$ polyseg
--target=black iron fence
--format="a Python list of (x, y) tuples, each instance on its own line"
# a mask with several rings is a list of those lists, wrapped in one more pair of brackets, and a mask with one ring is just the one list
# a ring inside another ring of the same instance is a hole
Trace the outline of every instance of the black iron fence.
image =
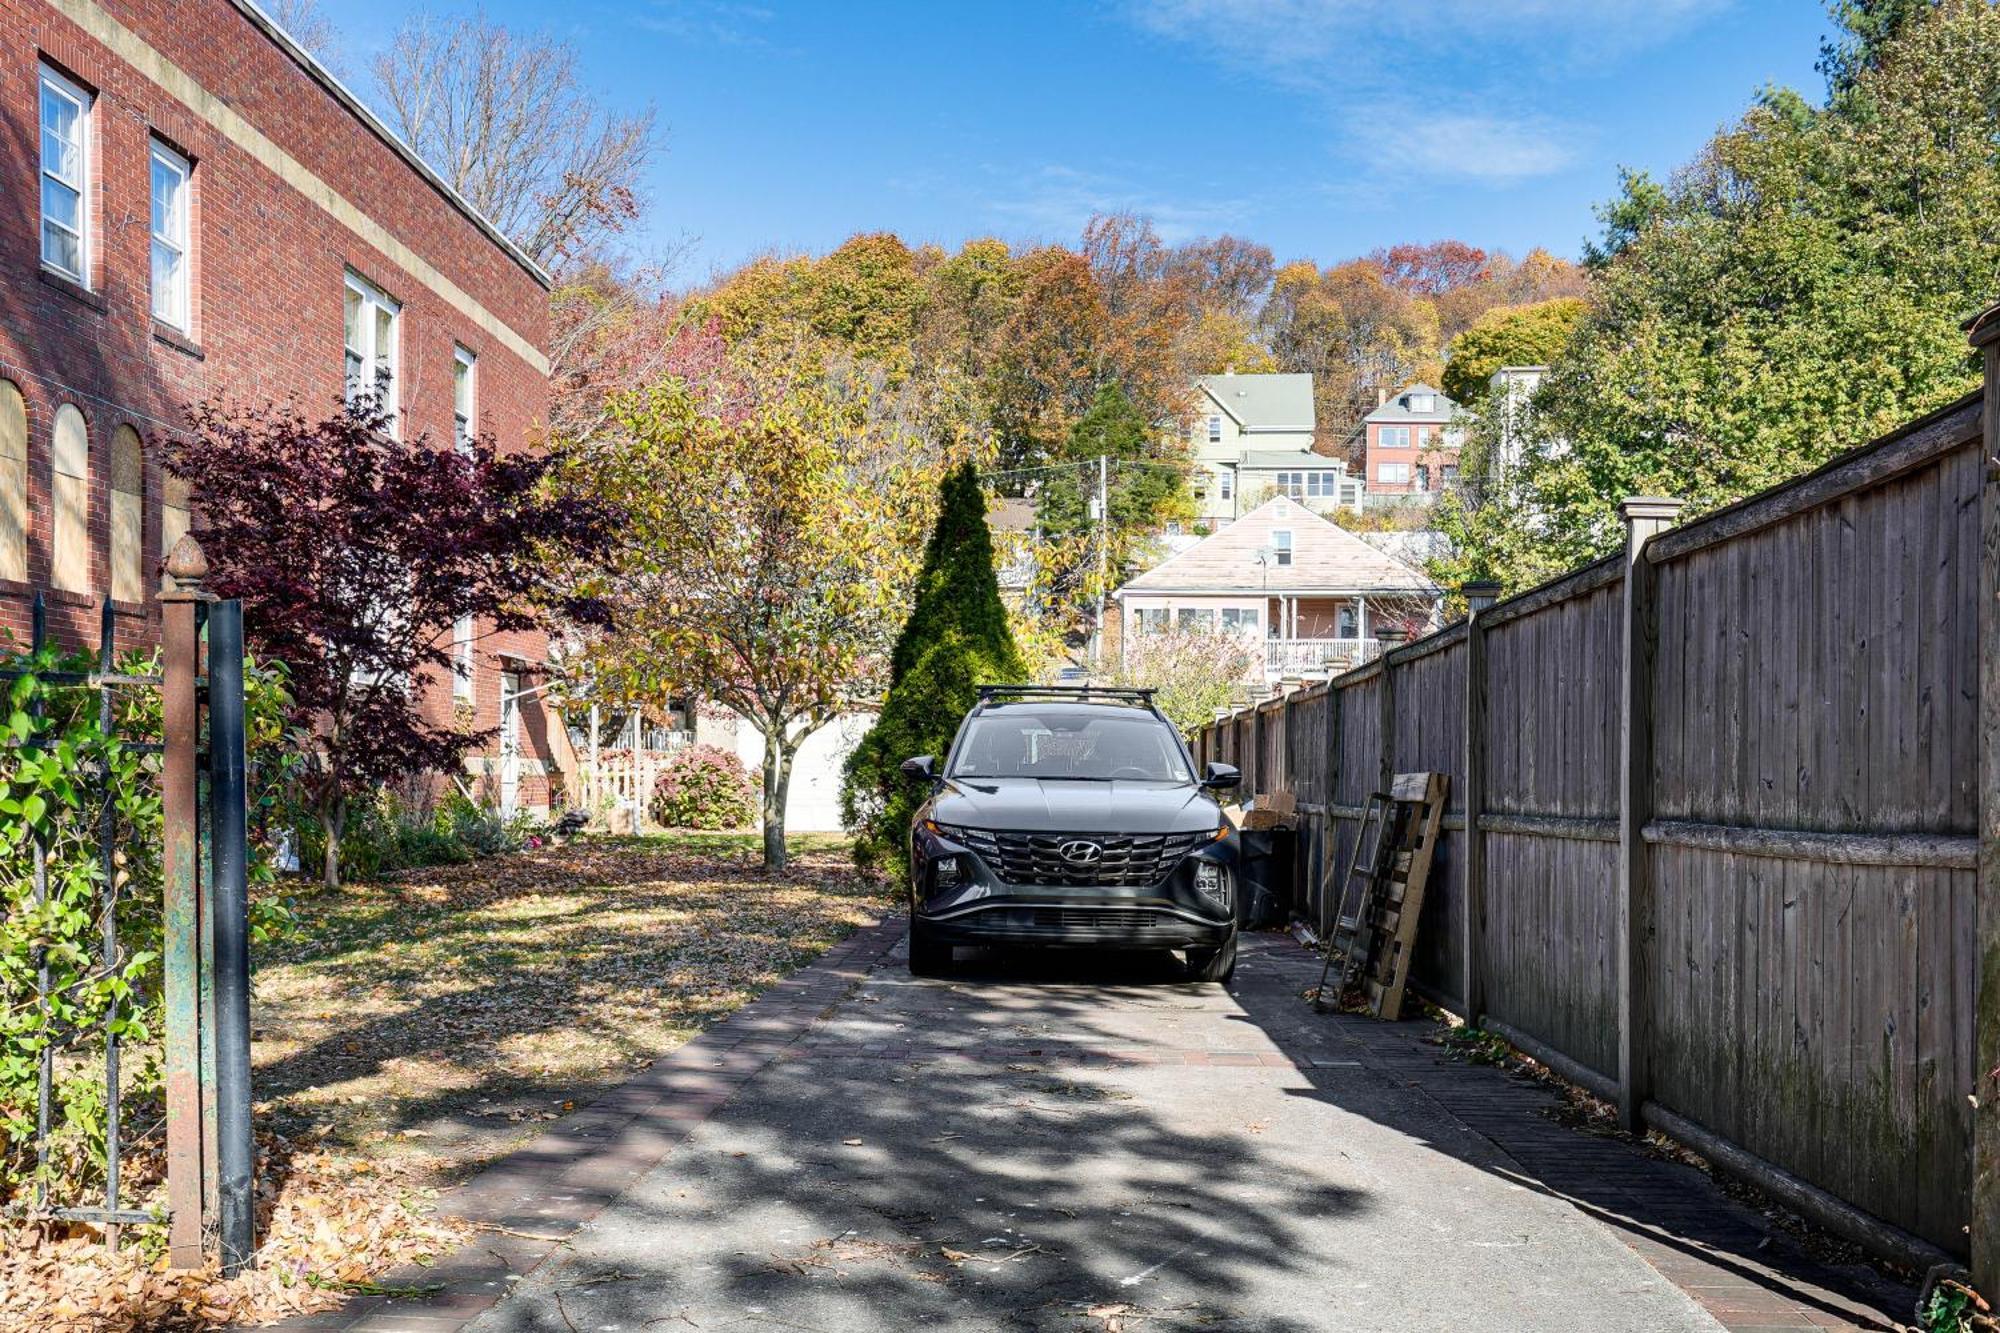
[[(124, 1043), (130, 1019), (157, 1003), (163, 1031), (168, 1257), (174, 1267), (198, 1267), (213, 1236), (226, 1272), (240, 1270), (254, 1251), (254, 1150), (250, 1119), (248, 884), (243, 625), (240, 602), (214, 600), (201, 587), (207, 567), (197, 545), (185, 537), (168, 558), (157, 671), (120, 672), (112, 602), (102, 603), (94, 661), (89, 669), (52, 659), (45, 598), (34, 596), (29, 661), (0, 669), (0, 683), (36, 678), (28, 732), (11, 743), (42, 756), (66, 752), (44, 699), (59, 690), (73, 709), (77, 690), (94, 694), (97, 747), (68, 778), (83, 785), (94, 805), (96, 952), (85, 967), (68, 966), (73, 979), (140, 981), (139, 987), (107, 986), (104, 1009), (87, 1025), (44, 1027), (36, 1054), (31, 1214), (98, 1225), (114, 1247), (121, 1227), (162, 1220), (124, 1198), (120, 1166), (131, 1137), (125, 1119)], [(101, 1198), (57, 1197), (50, 1170), (59, 1059), (101, 1060), (103, 1183)], [(31, 908), (42, 909), (51, 891), (48, 821), (36, 811), (4, 815), (30, 825)], [(159, 983), (142, 980), (141, 956), (121, 934), (120, 920), (158, 912)], [(42, 940), (31, 957), (38, 1013), (53, 1017), (69, 1000), (50, 965), (53, 942)], [(121, 810), (116, 794), (135, 757), (159, 803), (159, 825)], [(160, 727), (121, 735), (120, 719), (151, 714), (131, 704), (142, 691), (156, 692)], [(129, 871), (158, 856), (157, 903), (134, 900), (156, 890), (153, 879)]]

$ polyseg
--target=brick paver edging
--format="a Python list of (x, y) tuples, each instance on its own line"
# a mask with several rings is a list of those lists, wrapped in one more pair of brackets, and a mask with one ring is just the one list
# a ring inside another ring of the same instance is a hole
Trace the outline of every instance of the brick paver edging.
[(752, 1077), (778, 1058), (901, 941), (907, 922), (899, 913), (862, 928), (809, 964), (615, 1089), (444, 1196), (439, 1211), (481, 1227), (475, 1239), (430, 1267), (408, 1266), (381, 1278), (383, 1287), (408, 1289), (420, 1295), (356, 1297), (338, 1309), (265, 1326), (282, 1330), (352, 1330), (356, 1333), (453, 1333), (504, 1297), (511, 1288), (666, 1157)]

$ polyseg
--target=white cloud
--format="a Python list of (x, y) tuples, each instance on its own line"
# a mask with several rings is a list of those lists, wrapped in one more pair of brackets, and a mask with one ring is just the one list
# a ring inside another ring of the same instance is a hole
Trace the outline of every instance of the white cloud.
[(1240, 75), (1317, 99), (1328, 109), (1334, 150), (1360, 170), (1427, 184), (1459, 182), (1506, 185), (1548, 176), (1572, 167), (1593, 130), (1563, 118), (1562, 96), (1577, 74), (1597, 72), (1674, 35), (1728, 0), (1297, 0), (1123, 0), (1126, 17), (1142, 30), (1186, 46)]
[[(975, 201), (980, 214), (1010, 221), (1028, 238), (1073, 241), (1093, 215), (1126, 211), (1149, 219), (1164, 242), (1172, 244), (1224, 231), (1245, 229), (1260, 210), (1254, 199), (1230, 195), (1218, 186), (1191, 186), (1188, 199), (1164, 196), (1120, 175), (1050, 163), (1020, 174), (991, 164), (982, 169), (985, 183), (975, 189)], [(904, 177), (886, 183), (905, 192), (930, 194), (962, 185), (962, 178), (932, 180)]]

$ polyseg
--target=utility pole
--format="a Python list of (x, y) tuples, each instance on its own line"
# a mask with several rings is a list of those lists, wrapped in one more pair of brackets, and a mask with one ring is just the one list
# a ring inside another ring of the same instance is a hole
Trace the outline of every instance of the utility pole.
[(1098, 487), (1095, 507), (1098, 524), (1096, 632), (1093, 638), (1091, 658), (1093, 668), (1101, 665), (1106, 612), (1106, 587), (1108, 564), (1108, 457), (1100, 453), (1098, 460)]

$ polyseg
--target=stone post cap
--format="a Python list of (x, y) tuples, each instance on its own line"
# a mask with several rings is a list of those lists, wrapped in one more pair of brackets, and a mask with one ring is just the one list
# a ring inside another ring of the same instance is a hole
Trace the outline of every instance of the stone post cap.
[(1376, 629), (1376, 639), (1386, 644), (1400, 644), (1409, 638), (1408, 632), (1400, 627), (1390, 626), (1383, 626)]
[(1622, 520), (1629, 522), (1636, 520), (1656, 520), (1671, 521), (1685, 508), (1686, 502), (1678, 497), (1628, 497), (1619, 503), (1619, 513)]
[(1475, 579), (1463, 583), (1459, 590), (1469, 606), (1475, 609), (1485, 609), (1498, 600), (1502, 590), (1502, 585), (1498, 580), (1484, 579)]
[(202, 586), (209, 572), (209, 566), (201, 547), (190, 534), (183, 534), (169, 552), (163, 563), (163, 570), (173, 584), (172, 588), (159, 594), (162, 601), (188, 601), (209, 599)]

